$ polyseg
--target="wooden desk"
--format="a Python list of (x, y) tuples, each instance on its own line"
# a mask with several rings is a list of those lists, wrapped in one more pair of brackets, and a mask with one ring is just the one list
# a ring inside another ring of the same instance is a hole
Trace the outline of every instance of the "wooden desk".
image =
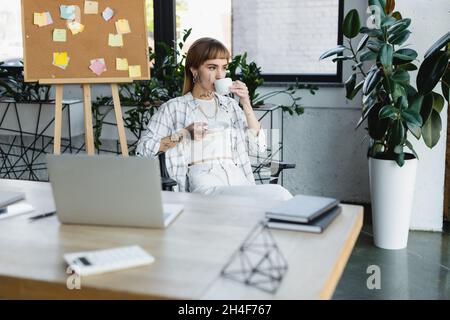
[[(68, 225), (61, 225), (55, 216), (29, 223), (30, 214), (21, 215), (0, 221), (0, 298), (78, 299), (151, 298), (202, 299), (327, 299), (331, 298), (360, 231), (363, 218), (363, 207), (343, 204), (343, 211), (322, 235), (316, 234), (274, 230), (273, 234), (288, 263), (289, 268), (277, 292), (273, 295), (231, 280), (220, 277), (220, 271), (251, 230), (264, 215), (265, 210), (279, 203), (275, 201), (258, 201), (245, 198), (225, 196), (209, 198), (196, 194), (163, 192), (163, 200), (184, 203), (186, 209), (167, 230)], [(102, 249), (133, 244), (140, 245), (157, 259), (148, 266), (111, 273), (81, 278), (81, 290), (70, 290), (66, 288), (67, 275), (62, 255), (67, 252)], [(36, 207), (39, 213), (55, 210), (49, 183), (0, 179), (0, 190), (19, 190), (27, 192), (27, 200)]]

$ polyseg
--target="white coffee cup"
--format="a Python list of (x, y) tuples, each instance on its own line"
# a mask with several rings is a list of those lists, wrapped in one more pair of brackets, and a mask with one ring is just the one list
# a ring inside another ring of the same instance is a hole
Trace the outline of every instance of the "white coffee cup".
[(220, 95), (225, 95), (229, 93), (230, 93), (230, 86), (232, 86), (232, 79), (230, 78), (225, 78), (217, 80), (214, 83), (215, 91)]

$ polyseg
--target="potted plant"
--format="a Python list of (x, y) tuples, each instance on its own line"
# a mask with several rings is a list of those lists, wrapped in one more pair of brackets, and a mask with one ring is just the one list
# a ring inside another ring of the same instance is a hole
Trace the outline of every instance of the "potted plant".
[[(415, 64), (418, 52), (404, 45), (411, 33), (408, 28), (412, 20), (402, 17), (398, 11), (394, 12), (395, 0), (381, 1), (369, 1), (369, 5), (375, 5), (379, 16), (374, 19), (377, 23), (371, 27), (361, 27), (358, 13), (355, 9), (348, 12), (344, 20), (343, 29), (347, 42), (322, 54), (321, 59), (334, 56), (333, 61), (348, 61), (353, 63), (352, 68), (353, 72), (345, 83), (347, 99), (353, 99), (362, 89), (362, 115), (356, 127), (365, 122), (370, 142), (368, 150), (374, 241), (376, 246), (388, 249), (400, 249), (407, 246), (408, 236), (418, 157), (410, 140), (413, 135), (417, 140), (422, 139), (429, 148), (433, 148), (438, 142), (442, 128), (440, 114), (444, 106), (444, 97), (448, 102), (449, 66), (450, 51), (449, 47), (450, 33), (442, 37), (428, 50), (419, 68), (416, 80), (417, 89), (410, 84), (410, 73), (418, 69)], [(442, 78), (442, 95), (433, 90)], [(363, 35), (356, 47), (352, 40), (359, 35)]]

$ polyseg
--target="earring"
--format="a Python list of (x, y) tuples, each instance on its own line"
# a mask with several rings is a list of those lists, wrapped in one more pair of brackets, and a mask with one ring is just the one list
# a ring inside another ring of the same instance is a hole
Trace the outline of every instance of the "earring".
[(193, 82), (196, 83), (197, 81), (197, 75), (195, 75), (197, 74), (193, 75)]

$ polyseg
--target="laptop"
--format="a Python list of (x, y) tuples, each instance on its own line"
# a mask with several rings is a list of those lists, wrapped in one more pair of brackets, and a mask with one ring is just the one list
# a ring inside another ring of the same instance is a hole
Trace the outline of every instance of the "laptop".
[(148, 158), (101, 155), (94, 156), (65, 154), (61, 155), (49, 155), (47, 157), (48, 171), (56, 207), (57, 215), (61, 223), (131, 227), (166, 228), (183, 210), (183, 205), (172, 203), (162, 203), (160, 174), (157, 160)]

